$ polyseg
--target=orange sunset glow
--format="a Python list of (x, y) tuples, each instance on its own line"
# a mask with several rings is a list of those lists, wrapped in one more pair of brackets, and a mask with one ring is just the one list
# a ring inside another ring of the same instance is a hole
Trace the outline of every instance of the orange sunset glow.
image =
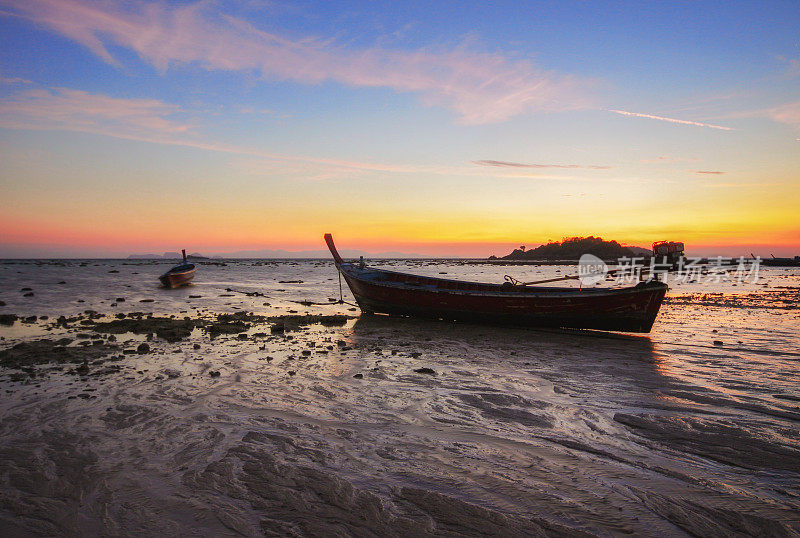
[[(800, 207), (800, 106), (787, 96), (799, 76), (791, 57), (772, 58), (751, 81), (752, 91), (741, 93), (726, 75), (699, 83), (676, 47), (669, 78), (675, 88), (666, 93), (643, 78), (624, 91), (632, 72), (626, 64), (607, 64), (601, 75), (558, 54), (539, 55), (535, 38), (527, 47), (546, 67), (499, 49), (492, 54), (459, 46), (435, 52), (411, 46), (350, 48), (331, 42), (310, 47), (285, 41), (277, 53), (261, 34), (245, 32), (200, 8), (184, 21), (168, 22), (171, 9), (163, 6), (141, 14), (107, 3), (37, 1), (12, 5), (5, 39), (23, 55), (0, 66), (0, 177), (4, 195), (0, 201), (0, 257), (124, 257), (128, 254), (175, 249), (178, 244), (209, 255), (251, 250), (323, 251), (321, 233), (334, 230), (349, 246), (377, 254), (389, 251), (418, 255), (480, 257), (502, 254), (514, 245), (534, 245), (571, 236), (593, 235), (641, 247), (662, 239), (683, 241), (697, 255), (793, 255), (800, 252), (797, 212)], [(140, 24), (177, 36), (159, 46), (131, 37)], [(225, 35), (225, 61), (203, 46), (202, 32)], [(40, 67), (83, 62), (81, 74)], [(293, 63), (275, 59), (291, 49), (298, 54)], [(41, 56), (23, 52), (35, 45)]]

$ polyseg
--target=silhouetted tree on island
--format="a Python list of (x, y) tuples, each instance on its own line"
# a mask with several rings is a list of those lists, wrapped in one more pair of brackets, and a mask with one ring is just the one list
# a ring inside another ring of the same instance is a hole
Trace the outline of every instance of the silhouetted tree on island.
[(588, 237), (572, 237), (563, 239), (562, 242), (552, 242), (526, 251), (523, 247), (516, 249), (510, 254), (501, 258), (508, 260), (577, 260), (584, 254), (592, 254), (604, 260), (615, 260), (622, 257), (634, 257), (634, 252), (615, 241), (605, 241), (599, 237), (590, 236)]

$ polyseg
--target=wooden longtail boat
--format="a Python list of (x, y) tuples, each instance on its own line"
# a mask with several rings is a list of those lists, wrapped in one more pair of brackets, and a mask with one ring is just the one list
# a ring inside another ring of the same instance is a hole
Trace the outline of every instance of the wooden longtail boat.
[(186, 257), (185, 250), (182, 250), (183, 259), (182, 263), (173, 267), (164, 274), (159, 277), (160, 282), (166, 287), (171, 288), (176, 288), (187, 284), (195, 277), (195, 265), (187, 262)]
[(665, 283), (653, 280), (625, 288), (598, 288), (586, 289), (469, 282), (415, 275), (391, 271), (345, 262), (337, 251), (330, 234), (325, 234), (325, 239), (337, 267), (364, 313), (383, 313), (440, 319), (535, 327), (556, 327), (628, 332), (650, 332), (668, 287)]

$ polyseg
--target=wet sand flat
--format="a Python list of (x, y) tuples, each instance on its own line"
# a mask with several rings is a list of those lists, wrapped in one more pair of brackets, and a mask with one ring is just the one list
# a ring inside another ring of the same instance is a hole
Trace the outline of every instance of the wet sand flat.
[[(766, 283), (749, 289), (674, 287), (651, 335), (637, 336), (579, 331), (513, 329), (360, 314), (338, 303), (338, 282), (329, 262), (233, 262), (208, 269), (190, 289), (158, 290), (143, 273), (159, 271), (146, 263), (86, 262), (63, 265), (4, 264), (0, 274), (11, 286), (0, 291), (0, 313), (18, 317), (0, 328), (0, 530), (5, 535), (325, 535), (493, 535), (514, 536), (605, 535), (790, 536), (800, 533), (800, 373), (800, 319), (797, 308), (800, 272), (769, 272)], [(395, 262), (401, 269), (477, 278), (490, 267), (443, 262)], [(34, 289), (34, 297), (21, 298), (24, 286)], [(300, 300), (330, 304), (302, 306)]]

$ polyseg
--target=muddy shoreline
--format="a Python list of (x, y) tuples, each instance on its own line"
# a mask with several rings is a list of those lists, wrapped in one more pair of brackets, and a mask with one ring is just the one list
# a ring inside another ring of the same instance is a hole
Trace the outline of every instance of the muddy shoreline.
[[(5, 535), (341, 535), (535, 535), (791, 536), (800, 533), (800, 437), (800, 382), (796, 368), (797, 310), (771, 298), (775, 289), (748, 290), (738, 302), (728, 293), (677, 294), (649, 336), (490, 327), (379, 316), (360, 316), (343, 305), (297, 305), (327, 302), (332, 284), (323, 264), (306, 270), (300, 277), (277, 274), (273, 286), (231, 296), (225, 281), (213, 292), (200, 287), (169, 294), (108, 294), (66, 309), (2, 307), (1, 313), (18, 315), (0, 329), (0, 531)], [(36, 295), (28, 300), (48, 302), (34, 283)], [(448, 273), (467, 269), (447, 265)]]

